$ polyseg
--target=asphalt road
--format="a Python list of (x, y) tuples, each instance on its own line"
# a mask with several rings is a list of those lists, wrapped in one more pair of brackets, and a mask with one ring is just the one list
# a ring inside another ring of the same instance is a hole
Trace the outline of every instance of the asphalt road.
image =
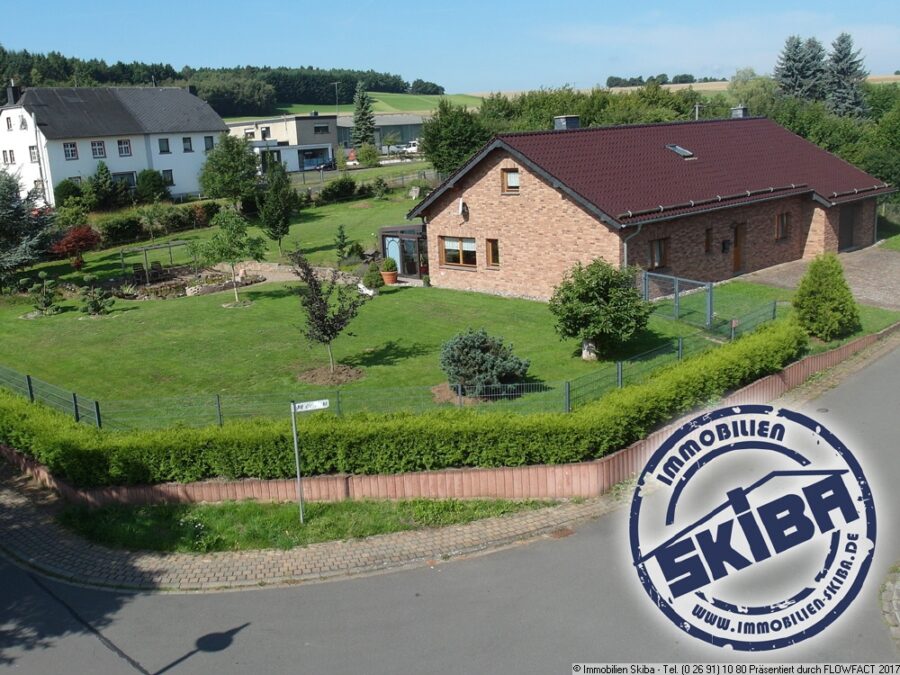
[(896, 428), (900, 402), (900, 350), (893, 351), (804, 408), (819, 417), (851, 447), (870, 476), (878, 510), (879, 538), (873, 567), (856, 602), (825, 634), (769, 656), (737, 654), (706, 646), (680, 632), (653, 607), (638, 583), (628, 556), (624, 509), (584, 526), (565, 539), (544, 540), (483, 556), (415, 570), (304, 586), (201, 595), (126, 594), (85, 589), (43, 579), (6, 563), (0, 563), (0, 667), (31, 673), (518, 673), (569, 673), (571, 662), (756, 661), (892, 662), (899, 657), (881, 617), (879, 589), (892, 564), (900, 558), (897, 486), (900, 482)]

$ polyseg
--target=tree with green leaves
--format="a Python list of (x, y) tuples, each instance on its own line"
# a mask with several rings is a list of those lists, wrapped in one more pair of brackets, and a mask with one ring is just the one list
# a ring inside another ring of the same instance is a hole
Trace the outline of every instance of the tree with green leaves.
[(372, 143), (364, 143), (357, 149), (357, 159), (362, 166), (369, 168), (373, 168), (379, 166), (380, 163), (378, 151)]
[(59, 294), (55, 280), (49, 278), (45, 271), (38, 272), (38, 281), (33, 282), (28, 279), (19, 279), (20, 289), (26, 292), (32, 297), (33, 306), (38, 314), (42, 316), (50, 316), (58, 313), (62, 310), (57, 303)]
[(859, 50), (854, 51), (852, 37), (846, 33), (841, 33), (832, 44), (832, 50), (827, 63), (826, 77), (827, 85), (826, 102), (830, 111), (838, 115), (859, 117), (865, 115), (867, 108), (865, 98), (864, 84), (868, 74), (863, 65)]
[(48, 211), (37, 206), (37, 192), (31, 191), (22, 198), (19, 179), (5, 170), (0, 170), (0, 292), (10, 283), (16, 272), (36, 262), (47, 247), (52, 220)]
[(92, 195), (97, 208), (110, 210), (129, 202), (127, 184), (115, 181), (106, 163), (101, 160), (97, 165), (95, 173), (86, 183), (86, 188)]
[(265, 256), (265, 244), (263, 238), (250, 236), (247, 221), (234, 209), (224, 208), (212, 219), (211, 224), (219, 228), (208, 241), (192, 243), (191, 251), (195, 258), (208, 264), (227, 263), (230, 267), (233, 290), (236, 304), (240, 302), (237, 283), (236, 266), (239, 262), (247, 260), (262, 261)]
[(598, 354), (608, 354), (626, 343), (637, 333), (645, 328), (649, 319), (651, 308), (642, 298), (635, 285), (636, 268), (619, 269), (598, 258), (586, 266), (578, 263), (568, 271), (562, 281), (555, 289), (550, 302), (550, 309), (556, 319), (556, 331), (563, 338), (579, 338), (582, 342), (582, 359), (595, 360)]
[(305, 256), (299, 251), (288, 254), (294, 266), (294, 272), (304, 284), (300, 291), (301, 306), (306, 316), (306, 323), (302, 330), (309, 342), (321, 344), (327, 348), (331, 374), (336, 370), (332, 346), (333, 342), (357, 315), (360, 308), (366, 301), (366, 296), (358, 293), (357, 288), (338, 284), (338, 270), (334, 268), (328, 280), (323, 282)]
[(447, 377), (450, 385), (466, 396), (499, 395), (516, 393), (514, 385), (523, 381), (526, 377), (530, 362), (515, 355), (513, 351), (513, 346), (504, 342), (503, 338), (490, 336), (484, 329), (476, 330), (471, 328), (456, 335), (441, 346), (440, 365)]
[(827, 253), (816, 257), (810, 264), (793, 297), (792, 304), (800, 323), (809, 335), (814, 336), (826, 341), (852, 334), (861, 328), (859, 309), (844, 276), (843, 269), (835, 253)]
[(291, 215), (298, 208), (299, 202), (296, 191), (292, 188), (291, 183), (284, 166), (281, 162), (270, 162), (266, 173), (266, 190), (257, 203), (260, 223), (260, 227), (269, 239), (277, 242), (279, 253), (283, 254), (282, 241), (289, 233)]
[(774, 71), (774, 77), (780, 88), (786, 94), (802, 98), (806, 80), (804, 69), (804, 62), (805, 54), (802, 39), (797, 35), (791, 35), (786, 39), (784, 47), (778, 58)]
[(437, 109), (431, 119), (423, 123), (422, 140), (422, 150), (437, 172), (445, 175), (453, 172), (472, 156), (472, 154), (490, 138), (490, 132), (484, 127), (476, 114), (461, 106), (455, 106), (446, 98), (440, 100)]
[(209, 151), (200, 175), (201, 188), (206, 196), (216, 198), (226, 198), (231, 200), (235, 210), (240, 210), (241, 201), (254, 197), (258, 181), (258, 157), (253, 151), (248, 141), (229, 134), (223, 134), (213, 150)]
[(354, 99), (353, 127), (351, 133), (351, 141), (354, 147), (359, 148), (366, 143), (374, 145), (375, 139), (375, 120), (372, 100), (365, 88), (363, 81), (357, 83)]
[(343, 224), (339, 224), (335, 236), (334, 243), (338, 266), (347, 257), (347, 250), (351, 242), (347, 234)]

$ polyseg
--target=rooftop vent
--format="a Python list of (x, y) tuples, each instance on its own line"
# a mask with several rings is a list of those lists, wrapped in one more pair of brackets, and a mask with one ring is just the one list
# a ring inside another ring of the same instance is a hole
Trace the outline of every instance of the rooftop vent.
[(679, 145), (675, 144), (667, 144), (666, 148), (671, 151), (678, 155), (684, 159), (690, 159), (694, 158), (694, 153), (687, 149)]
[(553, 117), (554, 125), (554, 130), (568, 130), (580, 128), (580, 119), (578, 115), (563, 115)]
[(743, 104), (739, 104), (731, 109), (731, 118), (744, 118), (749, 117), (749, 111), (747, 106)]

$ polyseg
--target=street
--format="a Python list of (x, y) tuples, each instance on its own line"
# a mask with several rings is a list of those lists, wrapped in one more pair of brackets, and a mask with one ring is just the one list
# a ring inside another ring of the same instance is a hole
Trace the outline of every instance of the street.
[(567, 673), (572, 662), (662, 662), (754, 660), (805, 662), (891, 662), (898, 656), (881, 614), (880, 587), (893, 564), (900, 559), (896, 486), (900, 481), (896, 431), (900, 369), (900, 350), (894, 350), (801, 409), (826, 423), (854, 451), (872, 483), (878, 518), (878, 542), (873, 566), (858, 599), (824, 634), (776, 653), (744, 655), (710, 647), (680, 632), (652, 606), (631, 566), (627, 535), (627, 509), (617, 510), (560, 539), (547, 538), (478, 557), (407, 571), (293, 587), (206, 594), (129, 594), (88, 589), (48, 580), (1, 561), (0, 666), (27, 673), (210, 673)]

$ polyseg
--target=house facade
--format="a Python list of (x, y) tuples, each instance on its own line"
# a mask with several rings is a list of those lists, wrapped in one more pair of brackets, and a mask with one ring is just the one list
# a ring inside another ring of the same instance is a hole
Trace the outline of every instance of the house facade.
[(294, 172), (314, 169), (333, 160), (335, 148), (338, 144), (337, 115), (321, 115), (314, 113), (306, 116), (299, 115), (264, 118), (227, 123), (229, 133), (248, 140), (256, 153), (260, 154), (263, 166), (271, 160), (281, 162), (288, 172)]
[[(382, 153), (387, 154), (392, 146), (408, 143), (421, 137), (423, 125), (426, 118), (422, 115), (407, 113), (384, 113), (375, 115), (375, 146), (381, 149)], [(342, 115), (337, 118), (338, 132), (338, 141), (342, 148), (352, 148), (353, 116)], [(390, 140), (390, 147), (386, 142)]]
[(199, 176), (208, 152), (227, 129), (219, 116), (204, 102), (187, 90), (175, 88), (30, 88), (20, 95), (12, 86), (7, 94), (8, 100), (17, 102), (0, 110), (0, 166), (18, 177), (24, 191), (39, 188), (47, 205), (55, 205), (54, 187), (65, 178), (79, 182), (93, 175), (100, 161), (106, 162), (114, 178), (134, 187), (138, 173), (147, 168), (161, 172), (174, 197), (200, 193)]
[(498, 135), (408, 214), (426, 222), (430, 279), (434, 286), (546, 300), (571, 266), (601, 258), (616, 266), (634, 265), (647, 270), (702, 281), (718, 281), (781, 263), (875, 243), (876, 198), (895, 189), (764, 118), (737, 119)]

